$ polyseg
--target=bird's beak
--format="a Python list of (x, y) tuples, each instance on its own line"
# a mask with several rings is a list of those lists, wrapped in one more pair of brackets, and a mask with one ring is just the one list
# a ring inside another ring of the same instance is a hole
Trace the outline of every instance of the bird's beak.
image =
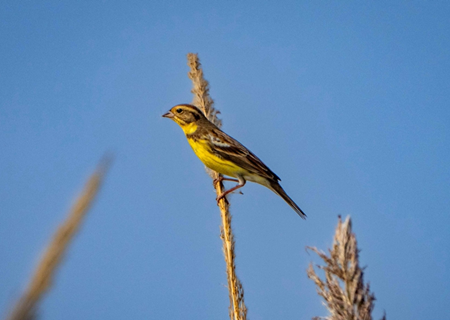
[(174, 114), (170, 111), (166, 113), (161, 116), (163, 117), (170, 118), (168, 119), (174, 118)]

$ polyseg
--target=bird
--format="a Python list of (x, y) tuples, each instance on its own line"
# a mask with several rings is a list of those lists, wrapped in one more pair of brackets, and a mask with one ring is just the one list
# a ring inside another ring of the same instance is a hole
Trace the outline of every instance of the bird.
[(268, 188), (283, 199), (301, 218), (305, 219), (306, 215), (294, 201), (288, 196), (279, 183), (282, 180), (272, 171), (254, 154), (239, 142), (224, 132), (206, 118), (204, 114), (196, 106), (189, 104), (180, 104), (173, 107), (161, 117), (169, 118), (178, 124), (181, 128), (194, 152), (203, 163), (207, 167), (221, 174), (232, 178), (221, 177), (219, 180), (233, 181), (238, 183), (236, 186), (224, 192), (216, 198), (218, 202), (227, 195), (245, 185), (246, 181), (255, 182)]

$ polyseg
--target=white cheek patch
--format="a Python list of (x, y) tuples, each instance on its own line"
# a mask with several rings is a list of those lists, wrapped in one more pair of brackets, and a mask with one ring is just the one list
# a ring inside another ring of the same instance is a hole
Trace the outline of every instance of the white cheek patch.
[(210, 136), (210, 141), (215, 145), (219, 146), (220, 147), (230, 147), (230, 144), (227, 143), (221, 140), (220, 138), (216, 137), (210, 135), (209, 138)]

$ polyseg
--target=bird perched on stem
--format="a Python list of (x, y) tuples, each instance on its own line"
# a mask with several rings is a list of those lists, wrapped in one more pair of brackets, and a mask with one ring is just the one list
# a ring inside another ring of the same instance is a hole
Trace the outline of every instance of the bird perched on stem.
[(244, 186), (247, 181), (256, 182), (268, 188), (281, 197), (295, 210), (300, 217), (304, 219), (306, 216), (298, 206), (286, 193), (279, 184), (280, 178), (274, 173), (257, 157), (239, 142), (222, 131), (205, 117), (203, 113), (195, 106), (187, 104), (181, 104), (175, 106), (168, 112), (162, 116), (173, 120), (181, 127), (185, 134), (190, 145), (199, 159), (209, 168), (223, 175), (232, 177), (237, 179), (219, 178), (221, 180), (234, 181), (239, 183), (236, 186), (224, 192), (216, 198), (217, 202), (230, 193)]

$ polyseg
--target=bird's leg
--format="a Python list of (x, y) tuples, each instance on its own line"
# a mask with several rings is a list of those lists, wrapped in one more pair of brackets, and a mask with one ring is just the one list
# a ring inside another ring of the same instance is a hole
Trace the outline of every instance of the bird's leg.
[(226, 196), (232, 192), (244, 186), (246, 182), (247, 181), (243, 178), (239, 176), (238, 178), (238, 182), (240, 182), (236, 186), (226, 191), (225, 191), (220, 195), (216, 198), (217, 204), (219, 204), (219, 201)]
[(230, 178), (226, 178), (221, 175), (219, 175), (218, 178), (214, 179), (213, 182), (213, 186), (215, 187), (217, 183), (219, 183), (223, 181), (226, 181), (239, 182), (239, 180)]

